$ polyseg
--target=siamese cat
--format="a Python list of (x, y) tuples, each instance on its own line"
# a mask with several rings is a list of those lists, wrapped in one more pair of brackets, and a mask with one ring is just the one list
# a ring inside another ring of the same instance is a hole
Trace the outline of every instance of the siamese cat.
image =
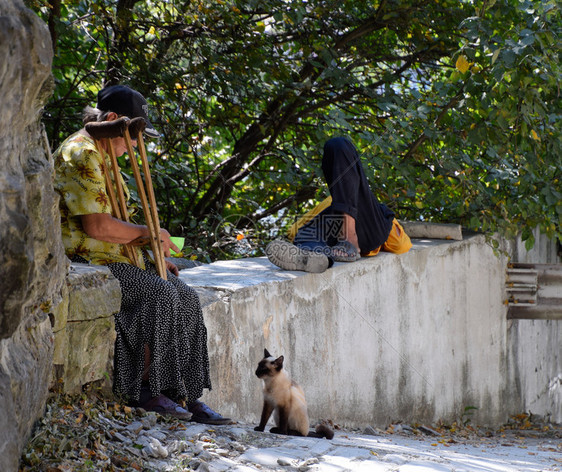
[(253, 429), (257, 431), (263, 431), (273, 411), (276, 427), (271, 428), (270, 432), (279, 434), (315, 437), (325, 437), (329, 439), (333, 439), (334, 433), (326, 424), (319, 424), (314, 432), (309, 431), (309, 420), (306, 401), (302, 388), (291, 380), (283, 368), (284, 355), (276, 359), (264, 348), (264, 358), (259, 363), (255, 375), (264, 381), (264, 403), (259, 425)]

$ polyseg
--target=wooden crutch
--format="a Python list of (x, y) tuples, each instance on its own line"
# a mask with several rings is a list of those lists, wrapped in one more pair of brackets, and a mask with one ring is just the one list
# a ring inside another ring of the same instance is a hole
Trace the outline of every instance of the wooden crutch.
[[(138, 118), (131, 120), (125, 117), (118, 120), (86, 124), (86, 130), (96, 139), (120, 137), (124, 137), (130, 158), (133, 171), (149, 232), (149, 239), (153, 252), (158, 273), (162, 278), (167, 279), (164, 254), (160, 238), (160, 228), (158, 216), (146, 153), (142, 139), (142, 132), (146, 125), (144, 119)], [(134, 133), (141, 136), (143, 167), (148, 184), (148, 192), (151, 202), (151, 207), (148, 204), (145, 187), (141, 176), (128, 129), (129, 125)], [(128, 219), (128, 213), (122, 187), (117, 185), (118, 205), (113, 206), (120, 209), (121, 216)], [(112, 169), (117, 177), (120, 173), (119, 168), (112, 145), (111, 139), (108, 139), (107, 145), (112, 163)], [(122, 183), (120, 179), (116, 177), (116, 182)], [(136, 255), (133, 250), (133, 261)], [(114, 198), (112, 204), (116, 204)]]
[[(129, 121), (128, 125), (123, 134), (127, 148), (140, 199), (150, 235), (150, 241), (158, 274), (165, 280), (167, 280), (166, 266), (162, 244), (160, 237), (160, 226), (158, 214), (151, 177), (142, 134), (146, 126), (145, 120), (140, 116)], [(131, 133), (136, 138), (146, 183), (143, 182), (131, 139)]]
[[(113, 216), (124, 221), (129, 222), (129, 215), (122, 185), (120, 170), (115, 154), (111, 138), (122, 136), (127, 127), (128, 118), (121, 118), (117, 120), (106, 122), (95, 122), (86, 124), (85, 129), (94, 139), (96, 147), (102, 158), (105, 154), (101, 140), (105, 140), (106, 145), (110, 159), (117, 197), (116, 197), (110, 175), (104, 160), (103, 170), (106, 187), (112, 208)], [(130, 244), (124, 245), (127, 256), (135, 266), (140, 267), (136, 250)]]

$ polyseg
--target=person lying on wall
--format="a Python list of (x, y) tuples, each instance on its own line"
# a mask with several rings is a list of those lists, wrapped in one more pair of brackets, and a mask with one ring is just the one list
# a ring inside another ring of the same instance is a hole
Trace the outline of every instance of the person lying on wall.
[[(198, 296), (194, 290), (179, 279), (177, 267), (166, 259), (166, 280), (158, 275), (153, 262), (146, 251), (137, 246), (124, 245), (150, 237), (147, 226), (125, 221), (116, 217), (109, 198), (103, 166), (111, 166), (107, 154), (110, 142), (115, 156), (122, 156), (127, 149), (124, 137), (115, 137), (99, 141), (100, 148), (86, 129), (87, 123), (112, 121), (124, 116), (130, 118), (142, 117), (146, 124), (144, 135), (153, 138), (160, 136), (149, 121), (147, 102), (139, 92), (123, 85), (115, 85), (101, 89), (97, 95), (97, 107), (86, 107), (82, 118), (85, 127), (68, 137), (54, 154), (55, 174), (55, 188), (59, 195), (63, 242), (67, 256), (74, 262), (91, 263), (107, 266), (120, 284), (122, 295), (120, 311), (115, 316), (116, 338), (115, 347), (113, 389), (114, 393), (127, 399), (130, 405), (182, 419), (209, 424), (226, 424), (232, 421), (214, 411), (200, 400), (204, 389), (211, 389), (210, 370), (207, 346), (207, 332)], [(160, 235), (164, 255), (170, 257), (170, 248), (177, 251), (167, 230), (161, 228)], [(120, 176), (125, 195), (129, 197), (127, 185)], [(131, 248), (136, 254), (131, 258)]]
[(373, 256), (383, 251), (399, 254), (408, 252), (412, 246), (410, 239), (389, 208), (380, 202), (370, 188), (358, 152), (351, 140), (346, 137), (335, 137), (325, 143), (322, 162), (322, 170), (331, 195), (292, 225), (289, 231), (289, 242), (282, 240), (275, 240), (268, 244), (265, 251), (271, 263), (286, 270), (300, 270), (309, 272), (320, 273), (332, 266), (334, 262), (353, 262), (364, 256)]

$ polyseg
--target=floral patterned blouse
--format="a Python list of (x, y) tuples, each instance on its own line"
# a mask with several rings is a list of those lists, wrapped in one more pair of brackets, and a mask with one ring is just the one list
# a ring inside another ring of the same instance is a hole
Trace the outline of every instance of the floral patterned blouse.
[[(111, 168), (107, 154), (103, 158), (99, 153), (92, 139), (76, 132), (65, 140), (54, 155), (55, 175), (55, 190), (60, 194), (60, 204), (62, 235), (63, 242), (67, 256), (71, 257), (75, 255), (80, 256), (94, 264), (103, 265), (116, 262), (133, 263), (125, 254), (125, 247), (121, 244), (106, 242), (89, 237), (82, 228), (80, 215), (104, 213), (112, 214), (112, 208), (106, 190), (103, 167)], [(129, 191), (120, 175), (127, 201), (129, 198)], [(139, 248), (134, 248), (138, 254), (138, 259), (142, 265), (143, 257)], [(129, 214), (133, 214), (133, 208), (129, 208)]]

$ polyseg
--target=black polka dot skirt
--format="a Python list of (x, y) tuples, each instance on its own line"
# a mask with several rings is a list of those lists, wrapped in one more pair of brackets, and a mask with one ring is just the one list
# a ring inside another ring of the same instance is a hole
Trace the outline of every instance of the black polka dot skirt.
[(152, 397), (162, 393), (176, 401), (180, 400), (193, 401), (201, 397), (204, 389), (211, 389), (209, 362), (207, 347), (207, 332), (198, 296), (194, 290), (168, 271), (166, 281), (158, 276), (153, 265), (148, 265), (146, 271), (126, 263), (110, 263), (108, 267), (121, 284), (122, 300), (120, 312), (115, 315), (115, 325), (117, 334), (115, 346), (113, 391), (118, 395), (122, 395), (133, 401), (139, 400), (142, 379), (145, 368), (145, 344), (150, 349), (149, 383)]

